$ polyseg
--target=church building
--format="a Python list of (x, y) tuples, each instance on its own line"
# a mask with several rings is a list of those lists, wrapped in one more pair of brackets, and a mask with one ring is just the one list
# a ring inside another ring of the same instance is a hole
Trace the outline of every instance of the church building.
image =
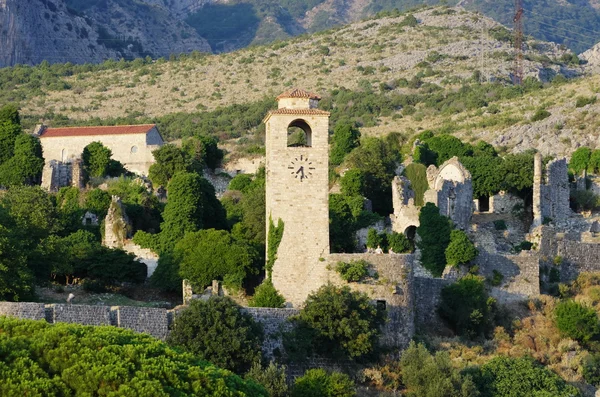
[(71, 163), (81, 158), (84, 147), (93, 142), (100, 142), (112, 151), (112, 158), (122, 163), (126, 169), (137, 174), (147, 176), (150, 165), (154, 163), (152, 152), (165, 144), (155, 124), (140, 125), (104, 126), (82, 127), (50, 128), (43, 126), (37, 126), (34, 135), (39, 136), (43, 151), (43, 155), (47, 164), (52, 162), (59, 163)]

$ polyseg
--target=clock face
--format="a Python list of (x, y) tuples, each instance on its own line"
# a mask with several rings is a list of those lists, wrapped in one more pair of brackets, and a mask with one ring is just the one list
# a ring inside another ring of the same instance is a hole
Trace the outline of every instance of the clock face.
[(293, 177), (301, 182), (313, 176), (312, 172), (315, 170), (313, 163), (309, 160), (307, 156), (301, 155), (299, 157), (295, 157), (289, 164), (288, 169)]

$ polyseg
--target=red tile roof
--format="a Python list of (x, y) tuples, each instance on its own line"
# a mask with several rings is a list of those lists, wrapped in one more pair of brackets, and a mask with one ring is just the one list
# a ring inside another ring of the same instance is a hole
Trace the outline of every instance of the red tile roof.
[(285, 98), (299, 98), (312, 99), (319, 100), (322, 98), (317, 94), (308, 92), (304, 90), (296, 88), (293, 89), (285, 92), (280, 95), (276, 98), (277, 100)]
[(304, 115), (316, 115), (329, 116), (330, 112), (325, 111), (317, 109), (297, 109), (279, 108), (281, 109), (274, 110), (269, 113), (271, 114)]
[(145, 134), (155, 127), (155, 124), (148, 124), (144, 125), (132, 125), (110, 126), (73, 127), (55, 128), (46, 128), (40, 136), (40, 138), (59, 137), (84, 136), (103, 135), (114, 135), (137, 134)]

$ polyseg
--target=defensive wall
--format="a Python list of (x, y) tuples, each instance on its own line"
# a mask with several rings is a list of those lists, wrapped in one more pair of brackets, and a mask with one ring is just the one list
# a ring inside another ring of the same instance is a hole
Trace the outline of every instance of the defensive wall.
[[(404, 348), (408, 345), (414, 334), (414, 305), (413, 270), (414, 254), (375, 254), (366, 253), (362, 254), (332, 254), (328, 256), (329, 280), (336, 285), (347, 285), (353, 290), (365, 293), (380, 307), (385, 306), (388, 320), (385, 325), (382, 333), (381, 342), (384, 346)], [(352, 262), (363, 260), (370, 265), (369, 272), (371, 277), (362, 282), (345, 282), (334, 269), (338, 262)]]
[[(54, 324), (59, 322), (98, 326), (113, 326), (151, 335), (163, 341), (168, 337), (169, 329), (178, 311), (159, 308), (154, 308), (127, 306), (105, 306), (66, 304), (51, 304), (24, 302), (0, 302), (0, 315), (33, 320), (45, 320), (49, 323)], [(265, 333), (265, 340), (263, 346), (263, 352), (268, 357), (272, 357), (277, 349), (282, 350), (282, 331), (289, 330), (291, 323), (287, 320), (298, 313), (298, 309), (247, 308), (242, 309), (262, 325)]]

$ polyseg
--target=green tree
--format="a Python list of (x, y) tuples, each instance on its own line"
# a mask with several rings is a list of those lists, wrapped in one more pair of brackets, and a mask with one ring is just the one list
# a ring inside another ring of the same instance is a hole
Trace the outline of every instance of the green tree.
[(357, 196), (362, 195), (365, 188), (366, 178), (365, 174), (359, 169), (350, 169), (342, 176), (340, 180), (340, 184), (341, 190), (343, 195), (350, 196)]
[(573, 173), (577, 175), (581, 173), (582, 171), (587, 169), (591, 158), (592, 152), (588, 147), (582, 146), (576, 150), (572, 153), (571, 158), (569, 162), (569, 168)]
[(450, 326), (457, 334), (472, 338), (483, 335), (491, 329), (493, 325), (494, 307), (495, 301), (487, 295), (484, 283), (481, 278), (473, 275), (467, 275), (456, 282), (443, 288), (441, 294), (440, 304), (438, 308), (439, 314)]
[(560, 302), (556, 307), (555, 312), (556, 323), (557, 327), (563, 336), (573, 339), (583, 343), (587, 343), (591, 340), (596, 338), (600, 333), (600, 327), (598, 323), (598, 318), (596, 312), (593, 308), (585, 306), (577, 302), (570, 300)]
[(272, 283), (272, 281), (267, 278), (256, 289), (253, 297), (249, 302), (249, 307), (260, 307), (281, 308), (285, 307), (285, 299), (275, 288)]
[(486, 363), (480, 368), (476, 381), (483, 397), (519, 397), (523, 396), (550, 397), (580, 397), (580, 392), (573, 386), (569, 385), (555, 373), (537, 363), (534, 359), (529, 357), (515, 358), (500, 356), (494, 358)]
[(10, 224), (8, 225), (23, 242), (30, 242), (35, 245), (41, 239), (46, 237), (56, 229), (56, 211), (50, 195), (39, 187), (35, 186), (23, 186), (10, 188), (1, 199), (0, 204), (5, 208), (10, 219)]
[(478, 198), (482, 197), (491, 196), (497, 193), (502, 189), (504, 180), (506, 175), (506, 171), (501, 158), (486, 155), (478, 156), (472, 157), (465, 157), (461, 158), (461, 162), (471, 173), (473, 189), (473, 196)]
[(3, 350), (12, 353), (3, 357), (0, 376), (4, 380), (0, 384), (0, 395), (7, 396), (27, 395), (36, 396), (103, 395), (168, 397), (175, 395), (264, 397), (268, 395), (264, 389), (251, 380), (245, 381), (228, 371), (215, 367), (191, 354), (179, 352), (149, 335), (114, 327), (94, 327), (62, 323), (52, 325), (43, 321), (21, 320), (0, 316), (0, 328), (3, 332), (1, 345)]
[(308, 327), (313, 333), (312, 345), (317, 353), (334, 357), (339, 356), (351, 358), (357, 358), (365, 356), (375, 351), (380, 333), (380, 327), (385, 323), (386, 314), (372, 305), (367, 295), (363, 293), (352, 291), (347, 287), (340, 288), (329, 284), (322, 287), (314, 293), (308, 296), (304, 306), (299, 315), (300, 327)]
[(104, 219), (110, 206), (111, 201), (111, 197), (109, 193), (103, 190), (99, 189), (93, 189), (88, 191), (85, 197), (84, 205), (86, 209), (97, 215), (99, 219)]
[(0, 224), (0, 300), (19, 301), (30, 299), (33, 295), (34, 288), (33, 284), (34, 280), (33, 276), (27, 265), (26, 258), (17, 238), (4, 226)]
[(473, 260), (478, 255), (478, 251), (468, 237), (466, 233), (460, 230), (452, 230), (450, 236), (450, 242), (445, 251), (446, 263), (453, 266), (457, 266), (462, 264), (466, 264)]
[(329, 373), (321, 368), (307, 370), (304, 375), (296, 379), (291, 392), (291, 397), (304, 397), (308, 396), (315, 397), (352, 397), (356, 396), (356, 389), (354, 383), (347, 375), (340, 372), (333, 372)]
[(440, 165), (454, 156), (461, 157), (466, 156), (470, 156), (474, 153), (471, 145), (465, 144), (459, 139), (451, 135), (443, 134), (436, 135), (424, 141), (427, 145), (428, 149), (436, 153), (436, 165)]
[(240, 373), (246, 372), (254, 362), (260, 361), (261, 355), (261, 346), (263, 339), (263, 333), (259, 324), (255, 322), (250, 315), (242, 312), (240, 307), (228, 297), (213, 297), (207, 301), (199, 300), (193, 300), (189, 307), (181, 311), (175, 319), (168, 341), (169, 344), (180, 347), (218, 366)]
[(92, 142), (85, 147), (82, 154), (83, 168), (88, 177), (103, 177), (107, 175), (112, 154), (112, 151), (100, 142)]
[(189, 172), (189, 168), (191, 167), (191, 161), (183, 150), (172, 144), (166, 144), (152, 152), (155, 160), (155, 162), (150, 166), (149, 173), (149, 177), (155, 188), (162, 186), (166, 187), (175, 174), (179, 172)]
[(372, 137), (366, 137), (361, 140), (361, 144), (346, 156), (346, 164), (350, 169), (354, 168), (359, 170), (363, 173), (365, 180), (361, 194), (372, 201), (373, 206), (373, 210), (383, 216), (386, 216), (393, 211), (391, 199), (391, 184), (397, 165), (401, 160), (400, 153), (389, 148), (386, 144), (384, 140)]
[(515, 154), (510, 154), (504, 157), (504, 161), (502, 163), (502, 168), (498, 170), (499, 174), (504, 176), (504, 180), (501, 186), (501, 190), (510, 191), (514, 193), (523, 195), (526, 191), (530, 192), (533, 185), (534, 163), (534, 151), (524, 151), (526, 152)]
[(14, 147), (17, 137), (21, 135), (22, 129), (21, 129), (19, 113), (16, 107), (12, 105), (4, 105), (0, 110), (0, 165), (6, 162), (14, 156)]
[(427, 350), (423, 344), (416, 344), (413, 340), (409, 346), (402, 354), (400, 362), (402, 374), (402, 380), (405, 385), (410, 396), (419, 397), (475, 397), (480, 395), (473, 381), (470, 377), (462, 377), (459, 372), (454, 368), (447, 352), (438, 352), (432, 356)]
[(596, 175), (600, 173), (600, 149), (595, 149), (591, 154), (587, 169), (587, 172), (591, 174), (596, 174)]
[(182, 278), (187, 279), (199, 290), (203, 290), (207, 286), (215, 279), (223, 280), (225, 284), (229, 287), (238, 289), (242, 287), (242, 283), (248, 274), (257, 274), (257, 270), (254, 264), (258, 257), (258, 253), (244, 241), (234, 239), (228, 231), (209, 229), (195, 232), (188, 232), (175, 246), (174, 255), (180, 261), (179, 273)]
[(41, 176), (44, 165), (44, 160), (42, 156), (42, 149), (39, 140), (31, 135), (19, 134), (16, 138), (14, 144), (14, 155), (7, 161), (0, 165), (0, 185), (8, 186), (23, 185), (31, 185), (41, 182)]
[(350, 124), (339, 123), (335, 126), (332, 138), (332, 144), (330, 156), (331, 163), (335, 165), (341, 164), (347, 154), (351, 152), (355, 148), (359, 146), (361, 135), (359, 130)]
[(451, 226), (448, 218), (439, 214), (439, 208), (432, 203), (427, 203), (421, 210), (419, 217), (420, 226), (417, 228), (417, 232), (421, 239), (417, 244), (422, 253), (421, 261), (422, 265), (437, 277), (441, 276), (446, 264), (445, 252), (450, 242)]

